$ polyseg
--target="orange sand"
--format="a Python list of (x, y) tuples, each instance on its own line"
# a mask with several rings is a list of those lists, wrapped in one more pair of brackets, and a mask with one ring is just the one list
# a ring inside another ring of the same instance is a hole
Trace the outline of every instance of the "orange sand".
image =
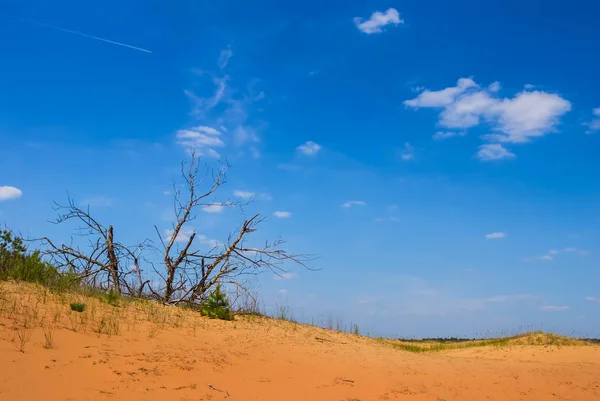
[[(484, 347), (424, 354), (415, 354), (393, 348), (379, 341), (286, 322), (253, 317), (243, 317), (234, 322), (213, 321), (171, 308), (156, 309), (152, 318), (144, 305), (114, 308), (93, 300), (85, 300), (88, 305), (98, 303), (94, 317), (88, 308), (88, 320), (73, 331), (72, 319), (81, 317), (70, 311), (67, 301), (32, 302), (38, 295), (31, 295), (16, 308), (12, 297), (24, 297), (17, 291), (7, 292), (4, 284), (4, 300), (0, 319), (0, 400), (127, 400), (240, 400), (283, 401), (306, 400), (438, 400), (508, 401), (519, 400), (600, 400), (600, 346), (551, 347), (547, 346), (512, 346), (501, 348)], [(40, 325), (30, 328), (31, 338), (22, 354), (18, 349), (19, 314), (32, 314), (26, 305), (38, 308)], [(96, 334), (97, 321), (112, 309), (119, 310), (119, 334)], [(49, 328), (51, 318), (61, 313), (53, 329), (53, 349), (46, 349), (42, 324)]]

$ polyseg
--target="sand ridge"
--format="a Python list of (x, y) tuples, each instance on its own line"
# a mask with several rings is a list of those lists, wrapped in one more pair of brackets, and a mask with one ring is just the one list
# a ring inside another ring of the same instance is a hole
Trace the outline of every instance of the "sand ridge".
[[(28, 321), (30, 338), (23, 353), (19, 351), (18, 331), (24, 332), (22, 316), (33, 313), (26, 307), (42, 296), (22, 290), (31, 288), (21, 284), (2, 285), (4, 298), (0, 318), (0, 400), (262, 400), (362, 400), (474, 400), (600, 400), (600, 346), (529, 346), (485, 347), (417, 354), (397, 349), (382, 341), (261, 317), (239, 317), (232, 322), (205, 319), (192, 312), (145, 304), (132, 304), (115, 308), (92, 299), (84, 299), (89, 309), (78, 315), (68, 309), (69, 298), (59, 299), (46, 294), (46, 301), (37, 304), (39, 326)], [(52, 348), (43, 348), (50, 323), (54, 325), (52, 332)], [(111, 316), (120, 323), (109, 330)], [(79, 326), (74, 326), (73, 319), (79, 319)]]

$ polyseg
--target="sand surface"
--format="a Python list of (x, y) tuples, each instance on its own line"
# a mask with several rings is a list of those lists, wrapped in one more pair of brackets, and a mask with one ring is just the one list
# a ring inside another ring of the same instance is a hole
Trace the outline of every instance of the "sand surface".
[(144, 308), (114, 308), (120, 321), (117, 334), (96, 333), (105, 307), (101, 306), (86, 319), (86, 324), (74, 328), (72, 320), (80, 317), (63, 305), (53, 306), (51, 302), (36, 307), (44, 311), (46, 332), (52, 314), (56, 322), (52, 329), (53, 348), (44, 348), (44, 327), (32, 327), (24, 353), (18, 350), (18, 310), (11, 313), (5, 303), (0, 319), (0, 400), (228, 400), (232, 401), (357, 400), (474, 400), (537, 400), (600, 400), (600, 346), (557, 347), (553, 346), (513, 346), (498, 348), (488, 347), (420, 354), (395, 349), (379, 341), (286, 322), (254, 317), (242, 317), (233, 323), (190, 317), (191, 312), (151, 318)]

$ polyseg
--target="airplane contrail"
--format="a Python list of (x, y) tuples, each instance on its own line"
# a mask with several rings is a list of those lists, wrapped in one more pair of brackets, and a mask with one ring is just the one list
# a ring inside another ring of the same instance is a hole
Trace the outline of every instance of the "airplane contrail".
[(93, 39), (112, 44), (117, 45), (147, 53), (152, 53), (152, 51), (146, 49), (107, 39), (83, 33), (71, 30), (48, 24), (33, 20), (14, 17), (15, 16), (10, 16), (13, 18), (25, 22), (48, 28), (53, 29), (60, 31), (77, 35), (88, 38)]

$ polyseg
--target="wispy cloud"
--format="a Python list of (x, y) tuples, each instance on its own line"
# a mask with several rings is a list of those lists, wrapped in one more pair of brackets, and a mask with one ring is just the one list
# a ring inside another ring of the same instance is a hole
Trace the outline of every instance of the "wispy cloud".
[(207, 213), (221, 213), (224, 209), (226, 207), (220, 204), (212, 204), (203, 207), (202, 210), (203, 211)]
[(358, 29), (362, 32), (368, 34), (380, 33), (383, 32), (382, 28), (388, 25), (394, 25), (403, 24), (404, 20), (400, 18), (400, 14), (395, 8), (390, 8), (384, 12), (377, 11), (372, 14), (368, 20), (363, 21), (363, 19), (359, 17), (355, 17), (354, 21)]
[(303, 144), (297, 147), (297, 150), (305, 155), (310, 155), (308, 156), (316, 155), (322, 148), (320, 145), (312, 141), (308, 141)]
[(23, 194), (21, 190), (15, 187), (11, 186), (0, 186), (0, 201), (4, 201), (21, 198)]
[(255, 197), (256, 195), (256, 193), (255, 192), (239, 190), (236, 190), (233, 192), (234, 196), (245, 199), (250, 199)]
[(273, 279), (278, 280), (288, 280), (296, 278), (296, 274), (287, 272), (289, 273), (283, 273), (275, 274), (273, 277)]
[(208, 126), (199, 126), (184, 130), (179, 130), (176, 135), (177, 139), (177, 143), (189, 149), (193, 149), (198, 152), (199, 155), (215, 158), (219, 158), (220, 156), (218, 152), (213, 148), (218, 147), (223, 147), (226, 145), (220, 137), (222, 133), (216, 129)]
[(591, 121), (587, 123), (584, 124), (588, 126), (587, 134), (591, 134), (600, 131), (600, 107), (593, 109), (592, 112), (593, 117)]
[(600, 298), (598, 297), (588, 296), (590, 297), (585, 297), (585, 299), (586, 301), (600, 303)]
[(272, 214), (276, 217), (279, 218), (290, 218), (292, 215), (292, 213), (288, 211), (276, 211)]
[(478, 152), (476, 153), (476, 157), (483, 161), (494, 161), (506, 159), (511, 159), (517, 156), (500, 144), (485, 144), (480, 146)]
[(565, 311), (570, 309), (569, 306), (563, 305), (543, 305), (545, 306), (541, 306), (539, 309), (543, 311)]
[(415, 151), (414, 147), (407, 142), (406, 141), (403, 148), (400, 152), (400, 156), (403, 160), (408, 161), (414, 159), (415, 155)]
[(227, 48), (221, 51), (218, 62), (218, 67), (222, 70), (226, 68), (228, 64), (230, 59), (233, 55), (233, 53), (230, 47)]
[(506, 236), (504, 232), (491, 232), (493, 233), (486, 234), (485, 237), (487, 239), (498, 239), (505, 238), (505, 236)]
[(549, 262), (554, 260), (557, 254), (558, 256), (559, 252), (559, 251), (552, 249), (546, 253), (546, 254), (525, 259), (525, 260), (530, 261), (540, 260), (541, 261), (547, 261)]
[[(254, 158), (259, 158), (261, 153), (258, 147), (262, 131), (268, 127), (267, 123), (258, 119), (251, 113), (257, 109), (256, 104), (265, 98), (264, 92), (256, 89), (259, 80), (252, 80), (244, 87), (231, 86), (231, 82), (235, 82), (224, 71), (229, 64), (233, 54), (229, 47), (221, 51), (218, 61), (219, 71), (215, 72), (200, 70), (193, 71), (198, 78), (194, 84), (200, 85), (202, 89), (188, 89), (184, 92), (192, 104), (191, 114), (206, 127), (210, 127), (214, 130), (227, 135), (220, 135), (220, 144), (212, 138), (211, 147), (201, 142), (209, 156), (219, 157), (214, 147), (224, 147), (231, 144), (237, 148), (240, 155), (247, 153)], [(205, 87), (206, 83), (210, 84), (209, 88)], [(222, 140), (224, 136), (228, 140)]]
[[(193, 234), (195, 233), (195, 229), (183, 227), (179, 232), (174, 242), (181, 243), (187, 243)], [(196, 241), (201, 244), (208, 245), (214, 248), (223, 245), (223, 243), (215, 239), (211, 239), (205, 235), (198, 234), (194, 237)], [(168, 241), (173, 237), (174, 231), (173, 229), (165, 229), (165, 240)]]
[(349, 200), (351, 201), (347, 201), (342, 204), (341, 207), (345, 208), (349, 208), (355, 206), (365, 206), (366, 204), (366, 202), (358, 200)]
[(451, 138), (458, 136), (464, 136), (466, 132), (460, 132), (444, 131), (440, 131), (435, 133), (432, 137), (433, 140), (439, 141)]
[(564, 249), (564, 252), (571, 253), (575, 253), (581, 255), (585, 255), (589, 254), (589, 251), (571, 247)]

